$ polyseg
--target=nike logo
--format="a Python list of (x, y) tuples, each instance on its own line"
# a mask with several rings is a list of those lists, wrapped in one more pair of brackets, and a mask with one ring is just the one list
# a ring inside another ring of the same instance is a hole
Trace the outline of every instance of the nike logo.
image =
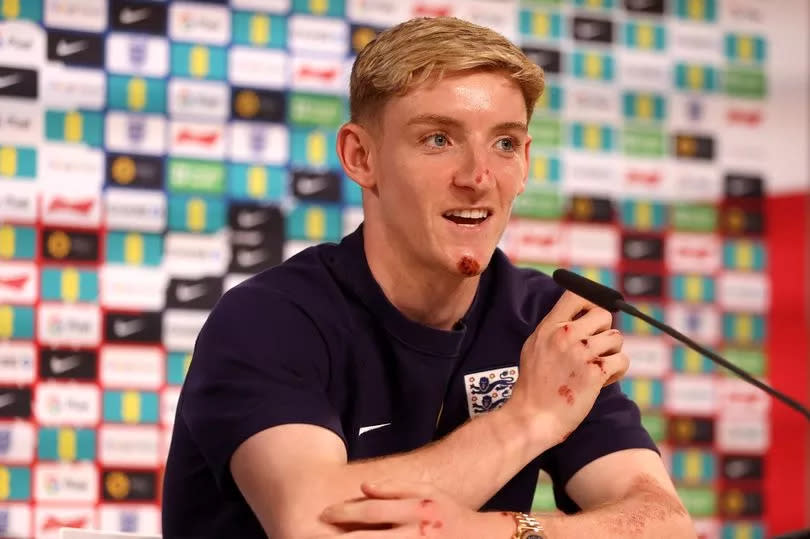
[(118, 337), (126, 337), (134, 334), (145, 328), (145, 321), (138, 319), (134, 320), (127, 321), (121, 320), (115, 320), (113, 326), (113, 332)]
[(303, 177), (298, 180), (296, 187), (300, 194), (305, 196), (315, 194), (325, 189), (328, 183), (325, 179), (314, 177)]
[(56, 52), (57, 56), (63, 57), (72, 55), (77, 53), (88, 48), (88, 44), (86, 40), (81, 40), (70, 43), (64, 40), (60, 40), (57, 44), (56, 48)]
[(150, 13), (150, 8), (133, 9), (126, 7), (119, 13), (119, 21), (123, 24), (127, 25), (136, 23), (141, 21), (147, 19)]
[(649, 0), (628, 0), (628, 9), (647, 9), (653, 5), (653, 1)]
[(79, 366), (80, 362), (79, 358), (76, 356), (69, 356), (63, 358), (57, 357), (51, 358), (50, 363), (51, 371), (55, 374), (62, 374)]
[(266, 253), (259, 249), (255, 250), (242, 250), (237, 252), (236, 255), (237, 262), (240, 266), (247, 267), (255, 266), (265, 261), (268, 257)]
[(7, 406), (13, 403), (16, 399), (14, 394), (10, 393), (8, 394), (4, 394), (0, 395), (0, 408), (6, 407)]
[(358, 433), (358, 437), (362, 436), (364, 433), (382, 428), (391, 425), (391, 422), (388, 422), (388, 423), (366, 426), (360, 428)]
[(184, 303), (192, 301), (205, 295), (207, 291), (207, 287), (202, 284), (187, 285), (179, 284), (176, 288), (175, 293), (177, 300)]
[(22, 75), (18, 74), (11, 74), (0, 78), (0, 89), (8, 87), (18, 83), (22, 80)]
[(246, 212), (239, 213), (237, 217), (237, 222), (241, 228), (252, 228), (262, 224), (267, 221), (267, 217), (264, 212), (258, 211), (254, 212), (244, 211)]

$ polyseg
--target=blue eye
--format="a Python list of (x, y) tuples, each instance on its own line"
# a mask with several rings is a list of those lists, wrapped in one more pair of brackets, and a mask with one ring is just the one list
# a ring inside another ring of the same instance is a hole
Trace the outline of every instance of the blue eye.
[(433, 145), (437, 147), (444, 147), (447, 143), (447, 138), (445, 135), (436, 133), (438, 134), (433, 134), (428, 136), (426, 140), (431, 141), (431, 139), (434, 143)]
[(505, 139), (501, 139), (497, 142), (502, 143), (507, 143), (507, 145), (502, 145), (501, 148), (502, 149), (506, 151), (514, 151), (515, 149), (515, 142), (510, 138), (503, 138)]

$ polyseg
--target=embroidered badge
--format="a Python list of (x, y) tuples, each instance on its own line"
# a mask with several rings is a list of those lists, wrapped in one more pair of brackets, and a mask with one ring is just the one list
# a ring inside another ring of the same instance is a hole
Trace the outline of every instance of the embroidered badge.
[(519, 366), (512, 366), (503, 368), (467, 374), (465, 376), (465, 386), (469, 413), (471, 417), (499, 408), (511, 397), (513, 387), (519, 376)]

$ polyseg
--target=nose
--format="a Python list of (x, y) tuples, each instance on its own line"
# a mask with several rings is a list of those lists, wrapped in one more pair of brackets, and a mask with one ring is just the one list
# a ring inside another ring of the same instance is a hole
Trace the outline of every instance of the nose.
[(490, 188), (494, 180), (494, 176), (487, 162), (487, 156), (485, 152), (480, 151), (473, 149), (468, 149), (464, 156), (462, 164), (453, 176), (453, 184), (458, 187), (475, 191), (484, 191)]

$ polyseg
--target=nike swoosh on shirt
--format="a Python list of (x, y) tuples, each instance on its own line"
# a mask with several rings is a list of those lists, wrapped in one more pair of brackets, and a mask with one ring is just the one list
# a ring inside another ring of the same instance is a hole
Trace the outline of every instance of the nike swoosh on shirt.
[(377, 429), (391, 425), (391, 422), (388, 422), (388, 423), (366, 426), (360, 428), (358, 433), (358, 437), (363, 435), (365, 433), (370, 431), (377, 430)]

